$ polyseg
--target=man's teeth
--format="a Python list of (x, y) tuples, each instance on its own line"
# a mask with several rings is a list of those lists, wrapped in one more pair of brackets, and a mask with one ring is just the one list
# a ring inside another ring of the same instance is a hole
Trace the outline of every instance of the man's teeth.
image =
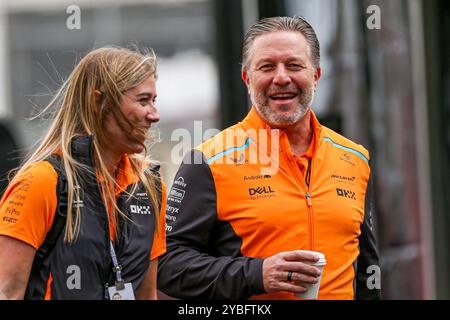
[(277, 95), (273, 95), (270, 97), (277, 99), (293, 98), (296, 95), (292, 94), (275, 94)]

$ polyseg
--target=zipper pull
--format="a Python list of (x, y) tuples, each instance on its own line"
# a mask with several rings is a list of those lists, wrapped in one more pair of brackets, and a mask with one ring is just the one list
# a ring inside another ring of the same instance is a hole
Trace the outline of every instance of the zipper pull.
[(312, 204), (311, 195), (310, 196), (309, 192), (306, 192), (306, 199), (309, 207), (310, 206), (311, 208)]
[(109, 285), (107, 282), (104, 287), (104, 298), (105, 300), (109, 300), (110, 299), (108, 289)]

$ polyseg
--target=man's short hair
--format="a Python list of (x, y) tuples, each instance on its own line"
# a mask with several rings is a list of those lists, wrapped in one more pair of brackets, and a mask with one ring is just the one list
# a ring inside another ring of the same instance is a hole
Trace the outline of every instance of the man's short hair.
[(307, 21), (300, 17), (275, 17), (265, 18), (259, 21), (252, 26), (247, 33), (244, 39), (243, 49), (242, 66), (242, 70), (248, 70), (249, 65), (249, 61), (251, 54), (250, 50), (254, 41), (258, 36), (272, 32), (279, 31), (291, 31), (300, 32), (305, 37), (308, 44), (310, 56), (312, 63), (315, 68), (320, 68), (320, 46), (315, 31)]

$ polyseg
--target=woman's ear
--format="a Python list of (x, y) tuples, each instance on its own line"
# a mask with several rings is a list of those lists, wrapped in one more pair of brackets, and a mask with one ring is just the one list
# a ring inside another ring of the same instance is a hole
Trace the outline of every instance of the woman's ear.
[(102, 95), (102, 93), (98, 90), (94, 90), (94, 95), (95, 111), (98, 113), (100, 110), (100, 106)]

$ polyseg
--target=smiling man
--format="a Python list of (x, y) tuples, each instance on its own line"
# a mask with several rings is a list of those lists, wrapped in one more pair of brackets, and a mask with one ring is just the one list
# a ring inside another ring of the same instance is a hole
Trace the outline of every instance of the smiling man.
[[(371, 221), (369, 153), (366, 149), (320, 124), (311, 108), (316, 88), (321, 75), (319, 43), (312, 27), (302, 18), (275, 17), (261, 20), (251, 27), (244, 40), (242, 76), (252, 101), (252, 108), (245, 119), (202, 144), (186, 156), (175, 178), (183, 178), (184, 186), (174, 185), (168, 198), (166, 215), (167, 229), (167, 252), (160, 260), (158, 279), (159, 289), (176, 298), (232, 299), (297, 299), (296, 294), (305, 293), (312, 284), (320, 281), (319, 299), (380, 299), (380, 287), (373, 284), (373, 270), (378, 270), (378, 255)], [(312, 265), (320, 259), (316, 252), (325, 254), (326, 264), (323, 271)], [(263, 170), (268, 162), (277, 162), (277, 170), (268, 174)]]

